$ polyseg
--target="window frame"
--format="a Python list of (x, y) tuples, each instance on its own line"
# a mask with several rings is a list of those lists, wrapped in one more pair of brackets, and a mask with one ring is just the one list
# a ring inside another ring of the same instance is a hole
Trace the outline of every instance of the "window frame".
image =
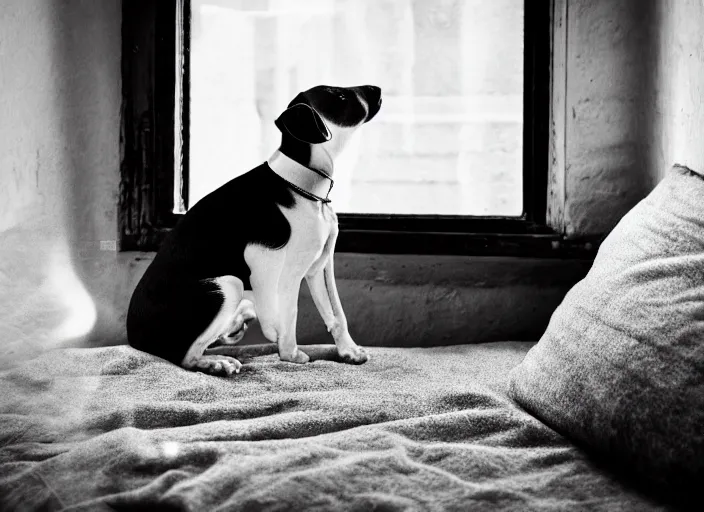
[[(190, 0), (167, 2), (156, 0), (123, 0), (123, 41), (123, 92), (121, 146), (121, 167), (119, 232), (121, 250), (155, 251), (182, 214), (174, 214), (174, 170), (175, 154), (181, 157), (181, 184), (188, 183), (188, 153), (190, 45)], [(569, 239), (548, 226), (547, 217), (550, 128), (550, 99), (552, 44), (551, 38), (554, 2), (525, 0), (524, 48), (523, 199), (523, 214), (519, 217), (441, 215), (415, 215), (338, 213), (340, 231), (336, 248), (337, 253), (412, 254), (543, 257), (593, 259), (599, 242), (594, 237)], [(181, 127), (176, 127), (176, 100), (181, 104)], [(188, 186), (182, 186), (181, 199), (188, 206)], [(178, 23), (183, 25), (182, 37), (177, 38)], [(175, 72), (180, 63), (181, 75)]]
[(179, 219), (173, 212), (174, 160), (175, 64), (169, 66), (169, 59), (157, 59), (158, 55), (175, 55), (175, 2), (160, 2), (156, 0), (124, 0), (122, 4), (122, 96), (120, 146), (121, 158), (118, 225), (121, 251), (137, 250), (152, 251), (157, 249), (162, 239)]

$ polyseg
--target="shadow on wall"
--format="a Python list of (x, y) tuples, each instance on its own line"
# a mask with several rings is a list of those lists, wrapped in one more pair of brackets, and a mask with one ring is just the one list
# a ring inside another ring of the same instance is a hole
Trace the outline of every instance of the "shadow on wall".
[(117, 237), (117, 208), (119, 185), (119, 156), (121, 85), (121, 1), (96, 2), (72, 0), (53, 2), (53, 10), (56, 21), (54, 33), (54, 58), (63, 71), (61, 83), (58, 87), (62, 98), (59, 129), (63, 137), (66, 163), (65, 218), (71, 258), (78, 278), (85, 286), (94, 303), (96, 312), (95, 324), (86, 341), (92, 345), (118, 343), (124, 329), (117, 316), (114, 291), (118, 280), (119, 264), (112, 243)]
[(77, 0), (44, 2), (12, 0), (13, 17), (4, 17), (0, 30), (6, 35), (1, 42), (6, 51), (2, 59), (3, 68), (14, 70), (13, 77), (3, 88), (1, 99), (10, 114), (0, 129), (5, 139), (3, 147), (3, 171), (12, 169), (12, 204), (0, 230), (0, 364), (34, 355), (41, 350), (68, 345), (97, 345), (118, 342), (123, 329), (117, 317), (114, 297), (118, 274), (117, 257), (115, 251), (101, 251), (100, 240), (115, 241), (119, 159), (121, 24), (120, 1), (94, 2)]
[(668, 161), (669, 156), (663, 151), (663, 141), (666, 136), (663, 116), (664, 106), (663, 102), (664, 98), (662, 85), (668, 74), (666, 70), (669, 64), (663, 59), (665, 39), (667, 8), (664, 0), (648, 0), (639, 4), (643, 11), (643, 33), (642, 40), (639, 45), (643, 56), (640, 60), (642, 68), (641, 72), (642, 78), (640, 85), (640, 110), (637, 114), (638, 118), (638, 135), (644, 146), (642, 156), (643, 165), (647, 168), (647, 179), (643, 180), (641, 192), (647, 195), (664, 176), (664, 172), (675, 162)]

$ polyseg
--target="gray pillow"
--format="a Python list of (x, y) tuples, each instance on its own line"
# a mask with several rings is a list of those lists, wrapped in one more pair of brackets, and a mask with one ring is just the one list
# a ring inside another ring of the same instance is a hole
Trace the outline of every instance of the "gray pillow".
[(627, 469), (636, 479), (670, 498), (704, 498), (704, 178), (686, 168), (676, 165), (647, 197), (634, 207), (618, 224), (603, 243), (588, 275), (571, 289), (553, 315), (543, 336), (510, 375), (510, 394), (520, 405), (566, 436), (622, 470)]

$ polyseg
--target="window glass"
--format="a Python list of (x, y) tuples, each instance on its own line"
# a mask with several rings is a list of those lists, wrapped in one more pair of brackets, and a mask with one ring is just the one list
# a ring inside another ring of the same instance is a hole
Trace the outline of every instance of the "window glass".
[(361, 213), (481, 215), (521, 216), (522, 212), (523, 42), (523, 0), (192, 0), (191, 53), (190, 204), (224, 183), (266, 160), (281, 142), (274, 121), (298, 92), (320, 84), (349, 86), (374, 83), (383, 89), (383, 107), (374, 120), (362, 128), (336, 165), (332, 198), (336, 212)]

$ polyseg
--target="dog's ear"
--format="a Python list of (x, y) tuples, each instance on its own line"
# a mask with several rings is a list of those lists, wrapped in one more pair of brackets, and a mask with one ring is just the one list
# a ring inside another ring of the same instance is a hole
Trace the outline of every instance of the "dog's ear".
[(287, 133), (297, 139), (309, 144), (319, 144), (330, 140), (332, 136), (324, 121), (321, 117), (312, 107), (305, 103), (297, 103), (288, 108), (279, 117), (274, 123), (282, 133)]

